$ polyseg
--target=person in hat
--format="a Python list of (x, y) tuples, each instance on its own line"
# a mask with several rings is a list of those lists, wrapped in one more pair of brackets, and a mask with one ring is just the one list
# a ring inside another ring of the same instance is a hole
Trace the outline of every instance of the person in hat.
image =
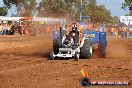
[(10, 35), (11, 33), (11, 24), (8, 24), (7, 27), (7, 34)]
[(6, 35), (7, 26), (6, 21), (3, 21), (2, 30), (3, 31), (3, 35)]
[(17, 29), (16, 23), (17, 22), (13, 21), (11, 27), (11, 33), (9, 34), (13, 35), (15, 32), (16, 27)]
[(2, 35), (2, 22), (0, 22), (0, 35)]

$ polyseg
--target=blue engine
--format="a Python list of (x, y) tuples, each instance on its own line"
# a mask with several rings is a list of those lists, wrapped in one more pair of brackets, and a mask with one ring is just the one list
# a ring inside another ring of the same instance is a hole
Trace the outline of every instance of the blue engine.
[(83, 37), (82, 35), (82, 37), (89, 38), (92, 42), (97, 43), (99, 42), (99, 32), (91, 31), (86, 31), (82, 32)]
[(90, 31), (86, 31), (82, 32), (83, 37), (88, 38), (90, 39), (93, 44), (99, 44), (100, 43), (102, 45), (103, 49), (106, 49), (107, 43), (106, 36), (106, 32), (102, 32)]
[[(101, 57), (105, 57), (106, 49), (107, 45), (106, 32), (104, 32), (104, 27), (105, 29), (104, 25), (105, 27), (104, 23), (105, 22), (103, 22), (100, 29), (100, 32), (92, 31), (83, 31), (82, 34), (83, 39), (84, 37), (89, 39), (91, 43), (93, 50), (98, 52), (98, 56)], [(85, 24), (81, 19), (80, 26), (81, 24), (84, 28), (84, 30), (88, 29), (84, 27), (85, 25)], [(87, 18), (88, 20), (88, 16), (83, 17), (86, 19)], [(88, 24), (87, 22), (86, 25)]]
[(100, 42), (101, 43), (103, 48), (106, 49), (107, 45), (106, 32), (99, 32)]

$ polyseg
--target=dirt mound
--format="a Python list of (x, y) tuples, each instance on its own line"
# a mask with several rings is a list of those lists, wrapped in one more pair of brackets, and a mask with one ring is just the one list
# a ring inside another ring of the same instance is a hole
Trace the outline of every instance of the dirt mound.
[(17, 36), (19, 37), (13, 36), (15, 37), (11, 36), (13, 37), (9, 36), (4, 38), (1, 38), (0, 46), (3, 46), (1, 47), (0, 48), (0, 53), (3, 54), (10, 54), (22, 56), (24, 55), (31, 56), (42, 56), (47, 57), (52, 48), (52, 37), (47, 35), (43, 36)]

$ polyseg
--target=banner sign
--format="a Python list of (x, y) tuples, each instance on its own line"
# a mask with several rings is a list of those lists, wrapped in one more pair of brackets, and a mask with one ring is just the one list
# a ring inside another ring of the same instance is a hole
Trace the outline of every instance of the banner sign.
[(132, 27), (132, 16), (120, 16), (120, 20), (121, 24), (122, 22), (129, 26), (130, 24)]

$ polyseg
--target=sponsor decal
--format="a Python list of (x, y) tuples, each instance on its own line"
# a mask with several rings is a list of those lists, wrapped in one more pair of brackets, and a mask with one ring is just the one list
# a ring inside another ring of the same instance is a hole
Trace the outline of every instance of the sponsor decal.
[(95, 35), (96, 34), (84, 34), (84, 37), (93, 37), (94, 39)]

